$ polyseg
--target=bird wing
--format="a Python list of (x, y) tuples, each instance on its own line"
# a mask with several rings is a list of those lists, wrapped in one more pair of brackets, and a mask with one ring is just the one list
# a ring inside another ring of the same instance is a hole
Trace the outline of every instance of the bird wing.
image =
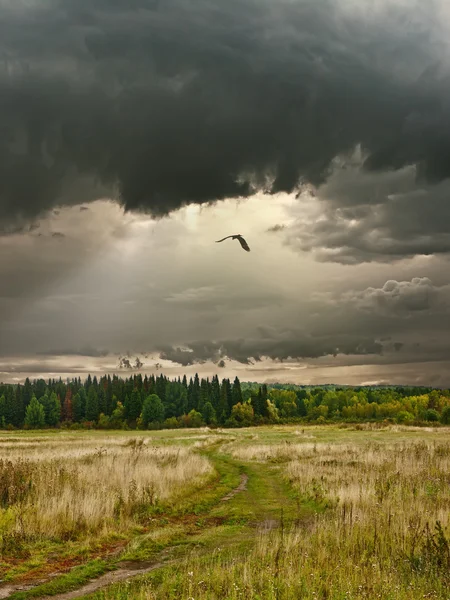
[(250, 248), (247, 243), (243, 237), (239, 236), (238, 239), (243, 249), (249, 252), (250, 252)]
[(222, 242), (223, 241), (234, 236), (231, 235), (226, 237), (225, 237), (220, 240), (217, 240), (216, 243)]

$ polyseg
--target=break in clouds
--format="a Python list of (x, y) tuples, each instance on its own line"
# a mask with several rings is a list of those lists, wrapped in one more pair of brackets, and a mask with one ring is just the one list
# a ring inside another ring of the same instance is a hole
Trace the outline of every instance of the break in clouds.
[[(449, 313), (448, 256), (450, 249), (450, 11), (445, 0), (373, 0), (127, 0), (88, 2), (84, 0), (4, 0), (0, 10), (0, 355), (47, 355), (97, 359), (143, 348), (157, 359), (187, 366), (211, 362), (225, 370), (229, 360), (250, 368), (267, 360), (299, 360), (388, 364), (447, 359), (449, 350), (444, 322)], [(231, 240), (210, 253), (212, 240), (237, 232), (247, 235), (252, 251), (245, 261)], [(183, 206), (209, 204), (204, 213), (187, 213)], [(247, 200), (234, 212), (228, 199)], [(15, 365), (8, 360), (2, 371), (13, 372)], [(93, 201), (110, 198), (117, 204)]]

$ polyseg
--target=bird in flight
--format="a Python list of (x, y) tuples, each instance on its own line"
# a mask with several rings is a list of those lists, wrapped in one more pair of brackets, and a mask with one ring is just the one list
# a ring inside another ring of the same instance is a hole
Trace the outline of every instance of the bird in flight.
[(242, 247), (245, 251), (250, 252), (250, 248), (245, 240), (240, 233), (235, 235), (231, 235), (224, 238), (220, 240), (217, 240), (216, 243), (222, 242), (226, 239), (232, 238), (233, 240), (236, 239), (239, 241)]

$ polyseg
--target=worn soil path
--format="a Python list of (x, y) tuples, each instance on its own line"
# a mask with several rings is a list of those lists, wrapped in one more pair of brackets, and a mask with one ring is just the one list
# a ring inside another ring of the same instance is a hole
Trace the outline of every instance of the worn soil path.
[[(203, 530), (199, 530), (198, 536), (209, 534), (214, 538), (214, 532), (227, 523), (236, 523), (241, 525), (241, 533), (237, 535), (235, 531), (228, 541), (231, 546), (244, 540), (255, 541), (257, 532), (267, 532), (278, 526), (281, 518), (291, 522), (300, 520), (304, 515), (299, 514), (299, 508), (288, 486), (281, 477), (276, 467), (254, 463), (241, 463), (227, 457), (227, 462), (241, 471), (241, 479), (239, 485), (227, 494), (210, 510)], [(113, 584), (152, 572), (158, 569), (181, 562), (192, 550), (192, 546), (187, 546), (180, 555), (180, 547), (170, 545), (149, 561), (119, 561), (115, 563), (112, 570), (88, 582), (77, 589), (52, 595), (38, 595), (39, 586), (13, 585), (0, 588), (0, 599), (10, 598), (10, 600), (31, 597), (46, 600), (71, 600), (84, 597)], [(224, 459), (223, 455), (207, 453), (213, 462)], [(206, 546), (201, 550), (202, 554), (212, 551)]]

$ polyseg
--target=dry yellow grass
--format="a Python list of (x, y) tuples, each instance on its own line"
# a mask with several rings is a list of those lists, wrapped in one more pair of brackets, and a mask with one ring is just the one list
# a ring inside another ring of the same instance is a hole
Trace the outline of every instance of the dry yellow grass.
[(0, 535), (2, 540), (13, 534), (22, 534), (29, 538), (37, 537), (70, 539), (86, 534), (106, 534), (111, 531), (123, 531), (133, 523), (134, 517), (139, 510), (177, 495), (180, 491), (208, 477), (213, 472), (209, 462), (185, 446), (155, 446), (150, 438), (134, 438), (105, 435), (92, 437), (68, 436), (57, 438), (50, 436), (28, 437), (10, 436), (0, 439), (0, 480), (3, 496), (0, 512)]

